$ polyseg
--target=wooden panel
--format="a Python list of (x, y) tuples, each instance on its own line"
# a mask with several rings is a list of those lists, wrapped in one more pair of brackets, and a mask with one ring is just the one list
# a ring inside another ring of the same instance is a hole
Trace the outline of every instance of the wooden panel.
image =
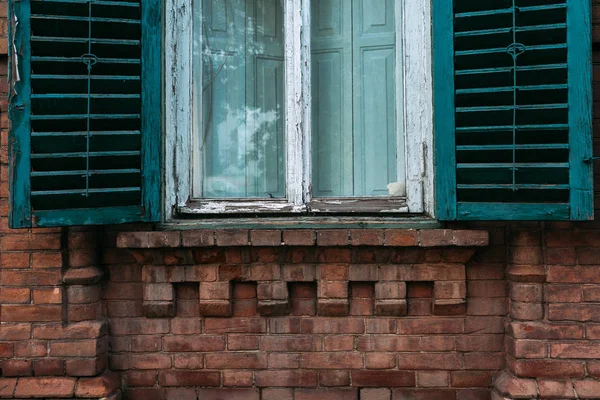
[(353, 189), (353, 180), (352, 111), (352, 55), (351, 6), (349, 2), (338, 0), (312, 2), (312, 113), (313, 125), (312, 129), (313, 179), (313, 197), (324, 197), (352, 195)]
[[(397, 181), (396, 149), (396, 59), (394, 17), (395, 13), (393, 0), (354, 0), (353, 5), (354, 30), (353, 49), (354, 136), (354, 188), (352, 196), (388, 196), (387, 184)], [(404, 172), (400, 171), (403, 177)]]

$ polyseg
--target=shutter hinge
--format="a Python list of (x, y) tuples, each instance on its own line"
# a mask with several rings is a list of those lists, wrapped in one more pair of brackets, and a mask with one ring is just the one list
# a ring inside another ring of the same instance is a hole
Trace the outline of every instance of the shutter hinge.
[(591, 156), (593, 157), (588, 157), (583, 160), (584, 163), (591, 163), (596, 160), (600, 159), (600, 156)]

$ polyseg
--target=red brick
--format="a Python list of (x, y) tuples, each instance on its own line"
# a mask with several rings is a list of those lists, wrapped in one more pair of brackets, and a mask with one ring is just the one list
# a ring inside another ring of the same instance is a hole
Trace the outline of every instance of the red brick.
[(425, 247), (448, 246), (453, 245), (454, 243), (453, 231), (449, 230), (441, 229), (428, 229), (420, 231), (420, 246)]
[(600, 304), (582, 304), (560, 303), (558, 304), (550, 304), (548, 316), (550, 320), (575, 321), (590, 321), (595, 322), (600, 321)]
[(3, 375), (7, 377), (26, 376), (32, 376), (32, 360), (7, 359), (7, 360), (2, 361), (2, 369)]
[(323, 339), (323, 347), (324, 351), (352, 351), (354, 348), (354, 336), (336, 335), (334, 336), (325, 336)]
[(283, 244), (290, 246), (311, 246), (315, 244), (316, 238), (315, 232), (312, 230), (283, 230)]
[(575, 394), (573, 390), (573, 384), (569, 381), (561, 381), (539, 380), (538, 385), (539, 393), (542, 398), (552, 398), (571, 399), (575, 399)]
[(0, 340), (19, 340), (28, 339), (31, 334), (31, 324), (14, 324), (2, 323), (0, 326)]
[(171, 333), (181, 335), (185, 335), (196, 334), (201, 332), (201, 320), (194, 318), (175, 318), (170, 320), (171, 328)]
[(173, 367), (180, 369), (193, 369), (195, 370), (204, 368), (204, 355), (196, 353), (183, 353), (179, 354), (175, 354), (173, 358)]
[(378, 318), (376, 319), (368, 319), (366, 322), (367, 327), (366, 329), (366, 333), (396, 333), (397, 328), (397, 324), (395, 319), (388, 319)]
[(430, 282), (407, 282), (407, 292), (406, 297), (411, 298), (431, 298), (433, 295), (433, 284)]
[(461, 351), (501, 351), (503, 348), (504, 339), (503, 335), (470, 335), (468, 336), (458, 336), (456, 339), (456, 350)]
[(303, 355), (302, 360), (302, 367), (309, 369), (359, 369), (364, 367), (363, 362), (363, 356), (359, 353), (345, 353), (341, 352), (327, 353), (318, 352), (320, 353), (308, 353)]
[(47, 378), (43, 377), (36, 377), (34, 378), (21, 378), (17, 386), (15, 394), (16, 397), (69, 397), (73, 395), (75, 387), (76, 378), (56, 377)]
[(535, 284), (525, 283), (511, 282), (509, 285), (509, 295), (512, 300), (522, 302), (530, 303), (537, 302), (541, 302), (543, 297), (542, 288), (542, 284)]
[(0, 279), (5, 286), (45, 286), (60, 285), (62, 282), (62, 275), (60, 269), (53, 270), (45, 270), (41, 271), (39, 270), (34, 271), (4, 270), (0, 271)]
[(600, 283), (600, 267), (596, 266), (548, 266), (548, 274), (547, 278), (548, 282), (571, 283)]
[(223, 336), (215, 336), (199, 335), (194, 337), (184, 336), (166, 336), (163, 340), (163, 350), (169, 352), (201, 352), (225, 350), (225, 340)]
[(352, 385), (356, 387), (410, 387), (416, 385), (415, 373), (408, 371), (351, 371), (352, 381)]
[(388, 230), (385, 230), (385, 246), (400, 246), (402, 247), (407, 246), (417, 246), (418, 242), (418, 234), (416, 230), (409, 230), (392, 229)]
[(450, 371), (450, 385), (455, 388), (474, 387), (488, 387), (492, 382), (493, 371)]
[(47, 342), (43, 341), (33, 340), (27, 341), (22, 341), (15, 343), (15, 357), (31, 358), (38, 357), (42, 357), (46, 356), (47, 352)]
[(33, 371), (35, 376), (61, 376), (65, 374), (65, 364), (63, 360), (59, 359), (45, 358), (33, 361)]
[(223, 385), (229, 387), (251, 387), (253, 383), (253, 373), (250, 371), (223, 371)]
[(517, 376), (525, 377), (548, 378), (584, 377), (584, 366), (582, 362), (547, 360), (515, 360), (513, 367), (514, 371)]
[(100, 356), (102, 357), (67, 359), (65, 362), (65, 367), (66, 375), (71, 376), (95, 376), (107, 369), (108, 359), (106, 356)]
[(545, 260), (548, 265), (575, 265), (577, 261), (576, 251), (575, 248), (563, 247), (565, 248), (545, 248)]
[(24, 253), (20, 253), (2, 252), (2, 258), (0, 261), (0, 267), (5, 268), (28, 268), (30, 265), (30, 252)]
[(214, 246), (214, 231), (208, 230), (193, 230), (191, 231), (184, 231), (181, 233), (182, 243), (183, 247), (197, 247)]
[(579, 285), (546, 285), (545, 292), (545, 300), (552, 303), (561, 302), (577, 303), (582, 301), (582, 287)]
[(159, 385), (166, 387), (191, 386), (206, 386), (210, 387), (219, 386), (220, 382), (220, 375), (218, 372), (178, 371), (159, 371)]
[(255, 374), (255, 385), (258, 387), (317, 387), (317, 372), (313, 371), (299, 370), (269, 370), (267, 371), (257, 371)]
[(0, 397), (4, 398), (8, 398), (12, 397), (15, 387), (17, 383), (17, 379), (13, 378), (0, 378)]
[(432, 318), (402, 319), (398, 321), (398, 333), (403, 334), (443, 334), (462, 333), (464, 328), (464, 318), (443, 318), (435, 317)]
[(18, 288), (0, 287), (0, 304), (25, 304), (30, 302), (30, 289), (26, 288)]
[(303, 352), (318, 351), (320, 348), (320, 339), (313, 336), (265, 336), (261, 338), (260, 349), (264, 351), (289, 352)]
[(396, 365), (395, 358), (396, 358), (394, 353), (369, 353), (365, 355), (365, 365), (367, 369), (393, 369)]
[(242, 369), (263, 369), (267, 368), (267, 354), (247, 353), (226, 353), (207, 354), (205, 358), (206, 360), (206, 367), (210, 369), (233, 369), (237, 368)]
[(78, 381), (76, 392), (76, 396), (85, 398), (92, 397), (106, 397), (119, 388), (120, 388), (121, 384), (119, 376), (113, 372), (105, 372), (102, 376), (91, 378), (83, 378)]
[(455, 338), (451, 336), (434, 336), (429, 335), (421, 337), (421, 350), (426, 351), (447, 351), (455, 349)]
[(506, 315), (508, 308), (506, 299), (502, 298), (493, 298), (489, 299), (479, 298), (470, 298), (467, 304), (467, 315), (480, 315), (487, 316), (502, 315)]
[(319, 381), (321, 386), (332, 387), (345, 387), (350, 385), (350, 376), (349, 371), (345, 370), (325, 370), (319, 372)]
[(232, 318), (228, 319), (216, 318), (206, 318), (204, 324), (205, 332), (210, 333), (259, 333), (266, 332), (266, 321), (262, 318)]
[(330, 265), (321, 265), (317, 266), (318, 270), (317, 272), (318, 278), (320, 281), (327, 280), (348, 280), (348, 267), (345, 265), (340, 265), (332, 264)]
[(362, 319), (352, 318), (336, 319), (338, 318), (316, 318), (312, 319), (303, 319), (301, 322), (301, 327), (302, 333), (313, 333), (317, 334), (321, 333), (330, 334), (360, 334), (364, 332), (364, 322)]
[(420, 338), (407, 336), (391, 336), (372, 335), (368, 336), (362, 336), (358, 338), (357, 349), (362, 352), (367, 351), (389, 351), (393, 352), (402, 351), (418, 351), (420, 346)]
[(157, 379), (157, 371), (127, 371), (126, 375), (127, 377), (127, 382), (128, 386), (138, 387), (151, 386), (155, 386)]
[(193, 266), (185, 266), (185, 282), (212, 282), (217, 280), (217, 265), (195, 265)]
[(221, 229), (216, 231), (216, 246), (247, 246), (249, 243), (249, 231), (247, 230), (234, 229), (228, 230)]
[(444, 371), (421, 371), (417, 373), (418, 387), (447, 387), (449, 382), (449, 376), (448, 372)]
[(467, 370), (498, 370), (502, 368), (504, 364), (505, 354), (503, 353), (464, 353), (464, 368)]
[(145, 370), (154, 369), (167, 369), (171, 367), (171, 360), (170, 356), (163, 354), (155, 354), (132, 354), (130, 357), (130, 368), (133, 369)]
[(313, 389), (309, 390), (305, 389), (295, 390), (295, 400), (320, 400), (324, 399), (331, 400), (358, 400), (358, 391), (354, 389)]
[(273, 370), (280, 369), (296, 369), (300, 368), (300, 355), (292, 353), (272, 353), (268, 355), (268, 363), (269, 369)]
[(0, 358), (9, 358), (13, 357), (14, 353), (14, 345), (11, 343), (0, 343)]
[(458, 354), (448, 353), (398, 353), (398, 364), (401, 368), (411, 370), (415, 369), (422, 370), (454, 370), (460, 368), (463, 364), (462, 356)]
[(126, 389), (124, 393), (124, 398), (129, 399), (134, 399), (155, 400), (166, 400), (165, 389), (159, 389), (137, 388), (134, 389)]
[(577, 343), (551, 343), (550, 347), (551, 351), (551, 358), (564, 358), (593, 359), (600, 358), (600, 347), (597, 342), (585, 341)]
[(547, 350), (548, 346), (547, 342), (543, 341), (533, 340), (527, 340), (515, 339), (507, 338), (507, 352), (517, 358), (544, 358), (548, 356)]
[(250, 278), (255, 281), (268, 281), (277, 280), (281, 278), (280, 266), (275, 264), (268, 264), (264, 265), (252, 265), (250, 269)]
[(381, 246), (384, 242), (384, 231), (377, 229), (356, 229), (350, 230), (351, 244), (354, 246)]
[(583, 338), (583, 329), (581, 325), (571, 324), (558, 324), (535, 322), (513, 322), (508, 327), (508, 332), (516, 338), (529, 339), (578, 339)]
[(583, 287), (583, 297), (586, 302), (592, 301), (597, 302), (595, 301), (600, 301), (600, 285), (589, 286), (587, 285)]
[(54, 342), (50, 342), (49, 356), (54, 356), (87, 357), (92, 357), (105, 352), (106, 350), (106, 339), (100, 339), (80, 340), (74, 341)]
[(58, 305), (2, 305), (2, 318), (3, 322), (41, 322), (62, 321), (62, 307)]
[(167, 319), (128, 318), (112, 318), (109, 326), (110, 334), (117, 336), (124, 335), (147, 334), (154, 334), (169, 333), (169, 320)]
[(33, 253), (31, 259), (31, 264), (33, 268), (58, 268), (63, 267), (62, 254), (58, 252), (49, 252), (47, 253)]
[(197, 400), (197, 394), (195, 389), (185, 388), (176, 388), (172, 389), (166, 389), (166, 400)]
[(262, 389), (262, 400), (293, 400), (293, 389)]
[(454, 243), (458, 246), (486, 246), (490, 243), (489, 235), (489, 231), (479, 230), (455, 230), (453, 233), (453, 237)]
[(349, 242), (349, 234), (348, 230), (339, 229), (341, 230), (317, 230), (317, 246), (346, 246)]
[(574, 381), (574, 386), (578, 396), (581, 399), (597, 399), (600, 392), (600, 382), (588, 380), (584, 381)]
[(15, 235), (5, 236), (0, 239), (0, 248), (2, 251), (21, 250), (57, 250), (61, 248), (60, 238), (60, 234), (33, 234), (31, 235)]
[[(511, 265), (507, 271), (507, 275), (510, 280), (515, 282), (543, 283), (546, 279), (546, 273), (543, 267), (538, 265)], [(520, 248), (519, 251), (525, 253), (530, 249), (524, 248)]]
[(390, 389), (386, 388), (379, 388), (375, 389), (360, 389), (360, 400), (391, 400), (391, 393)]

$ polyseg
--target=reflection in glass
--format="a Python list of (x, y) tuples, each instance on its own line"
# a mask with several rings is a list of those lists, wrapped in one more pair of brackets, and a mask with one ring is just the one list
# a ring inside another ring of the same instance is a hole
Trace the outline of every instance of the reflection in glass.
[(201, 93), (201, 105), (196, 108), (197, 132), (201, 158), (200, 164), (201, 174), (196, 174), (202, 198), (276, 198), (285, 196), (284, 135), (284, 56), (283, 9), (282, 0), (195, 0), (194, 70), (195, 78), (194, 96), (197, 104)]
[(395, 14), (396, 0), (311, 0), (312, 100), (312, 126), (313, 196), (319, 197), (400, 196), (405, 196), (404, 172), (397, 138), (396, 59), (397, 55)]

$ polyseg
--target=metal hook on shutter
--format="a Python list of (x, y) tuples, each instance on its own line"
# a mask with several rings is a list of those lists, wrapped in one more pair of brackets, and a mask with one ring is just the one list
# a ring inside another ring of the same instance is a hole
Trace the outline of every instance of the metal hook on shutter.
[(600, 159), (600, 156), (591, 156), (593, 157), (588, 157), (583, 160), (584, 163), (591, 163), (596, 160)]

